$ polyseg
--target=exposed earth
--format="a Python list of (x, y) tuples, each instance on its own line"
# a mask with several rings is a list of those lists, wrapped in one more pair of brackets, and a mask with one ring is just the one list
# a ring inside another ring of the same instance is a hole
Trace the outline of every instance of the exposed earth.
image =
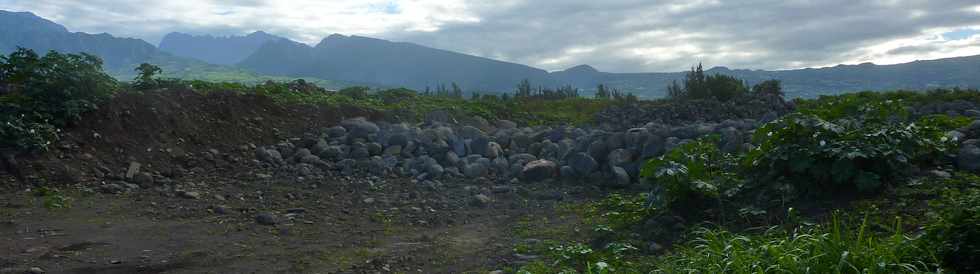
[[(527, 221), (556, 218), (556, 204), (586, 199), (589, 187), (550, 180), (532, 183), (502, 183), (483, 178), (460, 178), (442, 180), (438, 187), (425, 187), (415, 178), (390, 174), (381, 176), (345, 176), (332, 172), (304, 177), (255, 160), (255, 146), (269, 145), (329, 126), (354, 116), (383, 119), (383, 115), (357, 109), (302, 106), (283, 107), (263, 97), (216, 93), (202, 96), (193, 92), (154, 93), (121, 95), (71, 128), (49, 153), (21, 156), (21, 169), (30, 170), (28, 182), (22, 183), (1, 172), (3, 191), (0, 200), (0, 273), (487, 273), (534, 258), (514, 253), (512, 247), (519, 239), (513, 228)], [(64, 209), (44, 205), (49, 196), (35, 195), (41, 187), (59, 189), (58, 197), (68, 200)]]

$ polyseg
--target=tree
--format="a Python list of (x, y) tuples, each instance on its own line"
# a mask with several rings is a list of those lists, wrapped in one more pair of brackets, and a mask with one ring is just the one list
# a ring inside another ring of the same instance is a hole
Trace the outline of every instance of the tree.
[(463, 98), (463, 92), (461, 88), (454, 82), (451, 83), (452, 92), (451, 97), (458, 98)]
[(523, 79), (517, 86), (515, 93), (515, 97), (521, 98), (522, 97), (527, 98), (525, 97), (530, 97), (532, 92), (532, 88), (529, 80), (527, 79)]
[(709, 97), (723, 102), (728, 101), (743, 95), (748, 92), (748, 89), (744, 83), (744, 82), (732, 76), (719, 74), (707, 76), (705, 82), (705, 89), (708, 90)]
[(711, 98), (710, 90), (708, 88), (706, 84), (707, 80), (701, 63), (699, 63), (697, 67), (688, 72), (685, 78), (684, 84), (687, 96), (692, 99), (706, 99)]
[(156, 75), (162, 73), (162, 69), (160, 67), (147, 63), (143, 63), (134, 70), (138, 73), (134, 81), (134, 86), (140, 89), (148, 89), (153, 88), (157, 86), (157, 82), (154, 78)]
[(667, 90), (667, 95), (669, 98), (678, 99), (682, 99), (687, 97), (687, 93), (686, 90), (678, 85), (676, 80), (675, 80), (670, 84), (668, 85)]
[(609, 91), (605, 85), (601, 84), (597, 85), (597, 90), (595, 96), (596, 99), (609, 99), (611, 95)]
[(773, 95), (781, 97), (785, 95), (782, 91), (781, 82), (782, 81), (773, 79), (771, 80), (767, 80), (753, 86), (752, 90), (755, 94), (764, 95)]

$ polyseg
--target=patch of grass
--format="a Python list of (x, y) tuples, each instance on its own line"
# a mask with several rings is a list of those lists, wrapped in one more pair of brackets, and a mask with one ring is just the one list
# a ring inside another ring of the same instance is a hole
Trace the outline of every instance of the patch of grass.
[(659, 259), (654, 273), (915, 273), (937, 270), (937, 257), (928, 250), (919, 247), (914, 238), (902, 232), (900, 220), (896, 220), (894, 233), (880, 237), (873, 232), (866, 216), (857, 226), (850, 226), (849, 219), (835, 215), (831, 223), (825, 226), (805, 226), (789, 231), (776, 227), (759, 234), (742, 235), (719, 229), (702, 229), (695, 232), (696, 238), (677, 249), (674, 253)]
[(64, 194), (59, 190), (55, 188), (42, 187), (34, 190), (34, 195), (41, 198), (43, 207), (50, 209), (64, 209), (71, 208), (73, 199), (69, 197)]

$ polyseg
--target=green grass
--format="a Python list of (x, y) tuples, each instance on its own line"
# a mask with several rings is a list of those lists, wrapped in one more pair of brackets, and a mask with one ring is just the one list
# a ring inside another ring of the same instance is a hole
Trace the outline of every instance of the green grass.
[(849, 222), (836, 214), (830, 224), (822, 226), (805, 226), (789, 231), (776, 227), (757, 234), (739, 234), (720, 229), (701, 229), (694, 232), (696, 238), (676, 249), (674, 253), (658, 259), (655, 273), (917, 273), (935, 271), (938, 260), (930, 251), (917, 245), (916, 240), (902, 232), (900, 221), (896, 221), (894, 233), (879, 236), (871, 230), (867, 217), (858, 222)]

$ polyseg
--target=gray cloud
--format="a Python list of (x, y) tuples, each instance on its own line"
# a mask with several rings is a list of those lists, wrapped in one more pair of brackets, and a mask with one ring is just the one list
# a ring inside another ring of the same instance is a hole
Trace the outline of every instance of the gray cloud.
[(590, 64), (602, 70), (621, 72), (680, 70), (700, 61), (709, 66), (722, 65), (734, 68), (771, 69), (806, 67), (865, 62), (888, 63), (980, 53), (977, 35), (967, 39), (947, 40), (941, 34), (961, 29), (980, 29), (980, 5), (974, 0), (754, 0), (732, 1), (710, 0), (603, 0), (535, 1), (531, 0), (469, 1), (376, 0), (296, 1), (252, 0), (242, 1), (220, 0), (170, 1), (80, 0), (0, 0), (0, 8), (32, 11), (66, 25), (72, 30), (109, 33), (143, 38), (153, 43), (169, 31), (226, 35), (262, 30), (310, 43), (334, 32), (363, 35), (408, 42), (526, 64), (555, 71), (579, 64)]

